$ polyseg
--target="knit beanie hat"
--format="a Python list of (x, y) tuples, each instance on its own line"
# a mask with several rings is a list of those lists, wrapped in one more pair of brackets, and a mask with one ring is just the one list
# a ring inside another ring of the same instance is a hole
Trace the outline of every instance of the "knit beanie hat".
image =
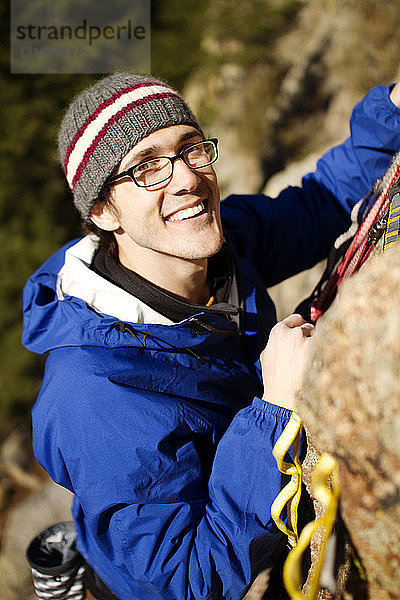
[(69, 107), (61, 123), (59, 134), (59, 156), (69, 185), (73, 193), (75, 205), (83, 218), (88, 218), (92, 209), (105, 182), (126, 154), (141, 140), (153, 132), (172, 125), (185, 124), (193, 126), (202, 132), (198, 122), (186, 103), (177, 92), (164, 83), (148, 76), (126, 73), (117, 73), (102, 79), (76, 97)]

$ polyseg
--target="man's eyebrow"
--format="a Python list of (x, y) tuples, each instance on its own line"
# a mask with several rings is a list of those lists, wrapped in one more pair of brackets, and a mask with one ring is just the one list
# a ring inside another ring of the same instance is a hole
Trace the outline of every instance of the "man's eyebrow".
[(201, 139), (204, 139), (203, 135), (199, 132), (201, 131), (191, 131), (184, 134), (183, 134), (179, 140), (180, 143), (187, 140), (197, 137), (201, 137)]
[(141, 159), (146, 157), (150, 155), (154, 155), (161, 152), (162, 150), (160, 146), (158, 145), (152, 145), (147, 147), (135, 154), (133, 156), (129, 162), (130, 164), (134, 164), (140, 161)]
[[(134, 155), (129, 162), (130, 165), (136, 164), (141, 161), (141, 159), (145, 158), (152, 155), (156, 155), (162, 153), (163, 150), (161, 146), (155, 144), (147, 147), (135, 154)], [(200, 136), (203, 140), (203, 135), (198, 131), (191, 131), (193, 132), (188, 132), (184, 134), (177, 140), (177, 144), (181, 143), (188, 140), (193, 139)]]

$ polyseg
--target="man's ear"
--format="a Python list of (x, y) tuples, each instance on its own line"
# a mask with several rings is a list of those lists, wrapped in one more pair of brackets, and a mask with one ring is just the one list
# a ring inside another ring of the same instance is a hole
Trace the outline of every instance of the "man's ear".
[(120, 223), (117, 215), (113, 209), (109, 206), (100, 203), (96, 203), (93, 207), (89, 216), (90, 220), (99, 228), (107, 231), (114, 231), (120, 228)]

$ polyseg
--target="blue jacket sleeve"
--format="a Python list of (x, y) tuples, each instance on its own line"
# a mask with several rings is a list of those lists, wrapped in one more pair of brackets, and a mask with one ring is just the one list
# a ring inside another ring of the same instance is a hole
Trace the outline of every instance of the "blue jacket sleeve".
[[(124, 563), (134, 579), (142, 582), (143, 589), (151, 587), (162, 598), (199, 600), (205, 598), (237, 600), (250, 581), (255, 569), (254, 560), (260, 560), (260, 556), (252, 557), (252, 543), (261, 538), (264, 566), (271, 566), (280, 556), (285, 541), (271, 520), (270, 507), (281, 487), (281, 475), (272, 456), (272, 448), (287, 423), (287, 411), (255, 399), (253, 406), (240, 411), (218, 445), (206, 497), (191, 500), (149, 503), (128, 507), (120, 512), (111, 527), (113, 538), (113, 551), (119, 553), (118, 562)], [(143, 539), (143, 521), (155, 523), (150, 537)]]
[(33, 411), (35, 455), (56, 482), (67, 487), (76, 494), (76, 521), (78, 525), (78, 547), (102, 579), (121, 600), (161, 598), (165, 600), (238, 599), (254, 574), (253, 544), (259, 542), (266, 565), (275, 563), (286, 542), (271, 519), (270, 508), (283, 483), (272, 454), (272, 448), (290, 418), (291, 412), (255, 398), (252, 405), (239, 411), (218, 443), (209, 478), (204, 476), (199, 454), (193, 442), (193, 419), (197, 420), (196, 428), (204, 432), (207, 424), (192, 415), (190, 429), (183, 404), (159, 395), (153, 398), (121, 389), (120, 395), (105, 393), (103, 399), (97, 392), (95, 403), (81, 398), (75, 403), (69, 395), (68, 406), (73, 405), (73, 418), (56, 402), (50, 408), (45, 400), (45, 388)]
[(276, 198), (272, 199), (265, 196), (231, 196), (222, 203), (222, 211), (225, 220), (233, 230), (237, 228), (245, 231), (244, 243), (248, 244), (259, 272), (269, 287), (315, 264), (326, 257), (337, 236), (348, 227), (351, 207), (366, 194), (377, 179), (382, 176), (389, 165), (393, 154), (400, 148), (400, 111), (389, 99), (389, 87), (379, 86), (370, 91), (364, 99), (354, 108), (350, 122), (351, 135), (344, 143), (328, 151), (318, 162), (316, 171), (305, 176), (300, 187), (292, 187), (285, 190)]

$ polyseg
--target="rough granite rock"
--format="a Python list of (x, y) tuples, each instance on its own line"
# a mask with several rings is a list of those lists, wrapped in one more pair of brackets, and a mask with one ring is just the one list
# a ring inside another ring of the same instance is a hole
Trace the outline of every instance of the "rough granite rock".
[[(328, 312), (318, 323), (310, 366), (298, 398), (298, 409), (311, 439), (319, 449), (329, 452), (338, 458), (342, 491), (341, 503), (343, 518), (367, 575), (369, 598), (376, 600), (393, 600), (399, 597), (400, 581), (400, 410), (400, 244), (369, 260), (357, 275), (343, 284), (338, 297)], [(356, 595), (343, 597), (358, 599), (366, 596)]]

